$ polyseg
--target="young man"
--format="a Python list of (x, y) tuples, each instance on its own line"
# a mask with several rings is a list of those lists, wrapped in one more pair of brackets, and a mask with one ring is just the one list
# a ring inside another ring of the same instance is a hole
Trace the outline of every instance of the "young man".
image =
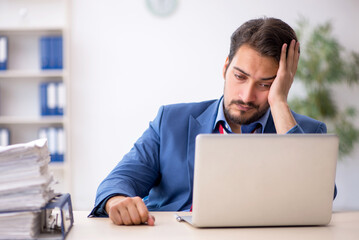
[(201, 133), (217, 133), (221, 131), (228, 133), (327, 133), (325, 124), (305, 116), (300, 115), (291, 111), (287, 102), (287, 97), (295, 75), (299, 58), (299, 44), (295, 33), (292, 28), (279, 19), (269, 18), (251, 20), (245, 23), (234, 32), (231, 38), (230, 51), (223, 68), (224, 84), (224, 95), (220, 99), (197, 103), (178, 104), (161, 107), (157, 116), (131, 150), (105, 179), (98, 188), (95, 207), (90, 215), (95, 216), (109, 216), (114, 223), (120, 225), (128, 225), (146, 223), (153, 225), (155, 220), (149, 215), (149, 211), (176, 211), (189, 210), (192, 203), (192, 197), (195, 137)]

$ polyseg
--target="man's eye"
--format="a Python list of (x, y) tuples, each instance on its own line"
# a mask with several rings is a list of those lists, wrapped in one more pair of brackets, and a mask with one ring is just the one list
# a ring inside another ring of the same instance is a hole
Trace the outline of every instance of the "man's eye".
[(246, 79), (246, 76), (242, 75), (234, 74), (237, 79), (242, 80)]
[(264, 83), (260, 83), (259, 86), (260, 88), (265, 89), (269, 89), (271, 86), (271, 84)]

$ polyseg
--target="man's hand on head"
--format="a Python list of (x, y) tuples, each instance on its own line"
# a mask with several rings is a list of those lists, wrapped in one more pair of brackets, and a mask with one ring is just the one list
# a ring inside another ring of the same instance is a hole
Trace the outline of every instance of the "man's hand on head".
[[(282, 134), (286, 133), (297, 124), (291, 112), (287, 101), (288, 95), (296, 73), (299, 60), (299, 43), (292, 39), (289, 48), (287, 44), (283, 44), (281, 54), (277, 75), (271, 86), (268, 96), (268, 100), (276, 129), (277, 133)], [(288, 57), (287, 54), (287, 49), (288, 51)]]
[(154, 217), (150, 215), (148, 210), (142, 199), (139, 197), (114, 196), (108, 200), (105, 207), (110, 219), (117, 225), (132, 225), (147, 224), (153, 226), (155, 221)]
[[(283, 44), (281, 52), (281, 56), (277, 73), (276, 77), (271, 86), (268, 97), (268, 102), (271, 106), (277, 104), (283, 103), (287, 103), (287, 98), (292, 84), (294, 79), (295, 73), (296, 73), (299, 60), (299, 43), (292, 39), (289, 48), (287, 44)], [(286, 55), (288, 50), (288, 56)]]

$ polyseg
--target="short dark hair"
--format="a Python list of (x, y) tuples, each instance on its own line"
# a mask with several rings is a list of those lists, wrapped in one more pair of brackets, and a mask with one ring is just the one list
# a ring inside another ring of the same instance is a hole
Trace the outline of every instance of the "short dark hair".
[(263, 18), (255, 19), (247, 21), (243, 24), (232, 34), (231, 39), (230, 49), (228, 57), (229, 61), (227, 68), (230, 64), (233, 58), (240, 47), (244, 44), (248, 44), (252, 48), (260, 53), (261, 55), (275, 58), (279, 62), (281, 53), (281, 49), (284, 43), (290, 44), (291, 40), (295, 40), (298, 41), (295, 31), (286, 23), (279, 19), (273, 18), (268, 18)]

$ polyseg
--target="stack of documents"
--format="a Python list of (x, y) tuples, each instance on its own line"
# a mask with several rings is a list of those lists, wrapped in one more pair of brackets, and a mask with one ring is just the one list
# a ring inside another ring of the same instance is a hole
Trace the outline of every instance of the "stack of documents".
[(5, 147), (0, 147), (0, 239), (30, 239), (37, 234), (40, 224), (40, 209), (45, 206), (48, 201), (54, 197), (54, 193), (50, 186), (54, 181), (48, 169), (48, 164), (50, 161), (50, 154), (48, 150), (46, 139), (40, 139), (35, 141), (24, 144), (18, 144)]
[(40, 211), (34, 211), (30, 212), (28, 211), (26, 212), (16, 212), (0, 213), (0, 239), (34, 239), (39, 234), (41, 221), (40, 218)]

